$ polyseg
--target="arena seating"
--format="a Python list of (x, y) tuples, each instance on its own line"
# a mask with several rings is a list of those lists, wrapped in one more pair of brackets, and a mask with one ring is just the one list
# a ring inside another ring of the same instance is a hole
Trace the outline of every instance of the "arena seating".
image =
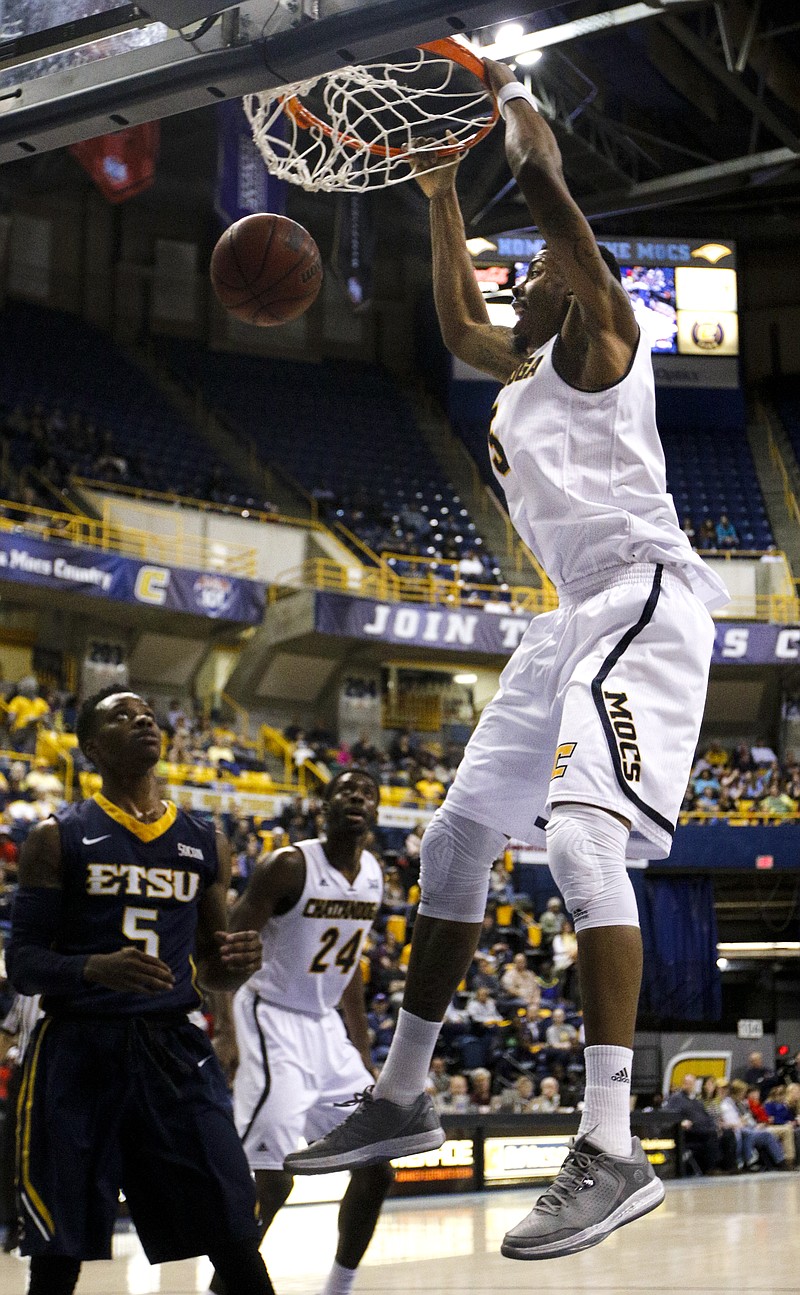
[(690, 515), (697, 531), (708, 516), (715, 524), (723, 513), (727, 513), (737, 532), (741, 549), (764, 550), (774, 543), (750, 447), (744, 434), (717, 433), (714, 428), (695, 428), (662, 433), (667, 470), (668, 487), (673, 495), (679, 518)]
[[(499, 572), (461, 501), (420, 436), (411, 406), (388, 374), (374, 366), (334, 361), (311, 364), (209, 352), (195, 344), (173, 339), (164, 342), (161, 356), (185, 385), (202, 391), (204, 398), (254, 441), (267, 462), (277, 465), (317, 498), (323, 515), (332, 522), (339, 520), (375, 551), (396, 551), (455, 560), (471, 549), (478, 553), (484, 569), (483, 576), (471, 576), (473, 583), (492, 582)], [(395, 562), (399, 574), (415, 574), (414, 563)]]
[[(679, 519), (689, 514), (697, 533), (706, 517), (716, 524), (723, 513), (727, 514), (736, 529), (739, 549), (766, 550), (774, 541), (749, 444), (744, 433), (719, 433), (709, 427), (692, 427), (679, 431), (662, 431), (661, 436), (666, 462), (668, 488), (673, 496)], [(483, 417), (472, 419), (461, 415), (455, 426), (486, 480), (502, 499), (502, 493), (491, 471), (487, 449), (487, 420)], [(800, 456), (800, 397), (795, 403), (795, 452)]]
[(789, 437), (796, 460), (800, 463), (800, 382), (782, 382), (774, 392), (775, 404), (784, 427)]
[[(0, 395), (6, 420), (17, 406), (27, 416), (45, 420), (58, 409), (67, 421), (76, 414), (82, 435), (76, 440), (68, 431), (38, 443), (28, 430), (8, 430), (11, 464), (17, 471), (33, 464), (57, 475), (71, 473), (202, 499), (213, 497), (218, 502), (259, 506), (249, 495), (247, 483), (226, 466), (222, 475), (214, 454), (189, 423), (174, 412), (147, 377), (123, 356), (107, 335), (73, 315), (18, 302), (7, 302), (0, 317)], [(104, 457), (124, 459), (125, 471), (97, 465)], [(221, 475), (225, 483), (224, 495), (207, 487)]]

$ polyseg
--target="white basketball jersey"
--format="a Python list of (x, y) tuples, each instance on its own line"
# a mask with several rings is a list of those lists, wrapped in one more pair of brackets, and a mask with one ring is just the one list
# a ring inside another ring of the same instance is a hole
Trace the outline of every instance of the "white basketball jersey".
[(629, 370), (621, 380), (602, 391), (586, 392), (573, 388), (558, 375), (553, 363), (554, 337), (522, 363), (499, 394), (488, 440), (493, 469), (504, 490), (512, 523), (559, 591), (621, 564), (654, 562), (679, 568), (700, 599), (712, 610), (730, 601), (724, 582), (698, 557), (679, 525), (672, 497), (667, 493), (664, 455), (656, 425), (654, 380), (650, 350), (641, 336)]
[(261, 932), (263, 951), (262, 967), (248, 982), (249, 987), (263, 999), (282, 1007), (320, 1017), (337, 1006), (347, 985), (359, 969), (359, 960), (366, 934), (372, 926), (380, 908), (383, 892), (383, 876), (377, 859), (367, 851), (362, 851), (359, 872), (352, 884), (328, 861), (321, 840), (308, 840), (295, 844), (305, 857), (306, 875), (303, 891), (298, 901), (289, 912), (269, 919)]

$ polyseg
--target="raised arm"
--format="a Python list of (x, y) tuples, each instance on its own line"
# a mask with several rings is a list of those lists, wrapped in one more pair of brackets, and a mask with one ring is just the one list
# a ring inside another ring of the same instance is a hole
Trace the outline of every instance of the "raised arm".
[(436, 154), (420, 153), (415, 162), (415, 172), (418, 183), (429, 200), (435, 304), (444, 342), (453, 355), (504, 383), (520, 362), (512, 346), (512, 330), (491, 324), (466, 245), (466, 233), (455, 186), (459, 160), (448, 166), (437, 168)]
[[(582, 314), (590, 318), (595, 328), (611, 333), (633, 347), (638, 339), (638, 328), (625, 291), (604, 262), (592, 230), (566, 185), (558, 144), (547, 122), (525, 98), (509, 98), (505, 108), (505, 143), (508, 162), (538, 229), (546, 241), (548, 254), (577, 300)], [(507, 65), (486, 60), (488, 79), (496, 95), (504, 85), (517, 81)]]

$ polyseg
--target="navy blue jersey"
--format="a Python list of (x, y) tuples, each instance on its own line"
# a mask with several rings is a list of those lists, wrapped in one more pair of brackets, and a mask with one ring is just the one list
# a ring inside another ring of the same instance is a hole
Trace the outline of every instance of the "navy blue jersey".
[(61, 926), (53, 947), (62, 954), (107, 954), (130, 944), (168, 963), (176, 980), (172, 991), (155, 994), (120, 993), (88, 982), (62, 995), (48, 995), (42, 1004), (46, 1011), (111, 1015), (192, 1011), (201, 1001), (194, 960), (199, 903), (207, 887), (216, 882), (218, 869), (215, 829), (167, 802), (164, 814), (154, 823), (141, 822), (98, 794), (90, 800), (66, 808), (55, 815), (60, 829), (64, 900)]

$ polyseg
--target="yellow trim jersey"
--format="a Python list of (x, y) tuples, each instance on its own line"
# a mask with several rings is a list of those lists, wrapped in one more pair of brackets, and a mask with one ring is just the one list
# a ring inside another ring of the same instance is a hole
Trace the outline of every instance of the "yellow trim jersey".
[(560, 593), (611, 569), (635, 563), (654, 563), (677, 569), (710, 610), (730, 601), (725, 584), (692, 549), (680, 527), (672, 498), (667, 492), (665, 462), (656, 423), (654, 378), (650, 351), (641, 337), (626, 375), (606, 389), (586, 393), (571, 386), (558, 375), (553, 358), (558, 338), (554, 337), (521, 364), (498, 395), (488, 444), (493, 470), (504, 491), (511, 520), (518, 534), (534, 553)]
[(361, 949), (379, 911), (383, 892), (382, 872), (377, 859), (368, 851), (362, 851), (359, 871), (352, 884), (328, 861), (322, 841), (315, 839), (296, 843), (305, 858), (306, 874), (302, 894), (290, 911), (269, 919), (262, 931), (263, 967), (248, 981), (248, 987), (261, 999), (287, 1009), (322, 1017), (337, 1006), (346, 987), (358, 969)]

